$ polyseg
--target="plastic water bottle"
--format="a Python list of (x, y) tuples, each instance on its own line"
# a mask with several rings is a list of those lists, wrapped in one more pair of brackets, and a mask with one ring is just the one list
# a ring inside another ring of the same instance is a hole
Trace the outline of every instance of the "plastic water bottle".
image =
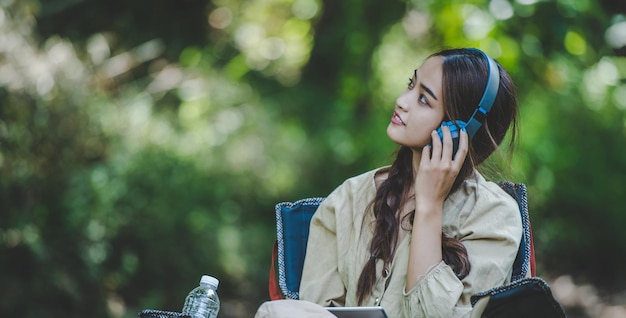
[(220, 302), (217, 293), (217, 288), (220, 281), (214, 277), (206, 275), (203, 275), (200, 281), (200, 285), (192, 290), (187, 297), (181, 314), (187, 315), (193, 318), (216, 318), (220, 308)]

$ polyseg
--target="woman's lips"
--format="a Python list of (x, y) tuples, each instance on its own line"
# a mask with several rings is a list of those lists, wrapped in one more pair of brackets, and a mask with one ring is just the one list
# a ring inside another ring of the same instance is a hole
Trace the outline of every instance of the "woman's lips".
[(401, 118), (395, 111), (391, 119), (391, 122), (394, 124), (399, 125), (406, 126), (406, 125)]

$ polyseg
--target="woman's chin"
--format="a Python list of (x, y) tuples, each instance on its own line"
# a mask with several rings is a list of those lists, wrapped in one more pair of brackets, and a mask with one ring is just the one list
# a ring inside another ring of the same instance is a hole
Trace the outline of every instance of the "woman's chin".
[(401, 138), (398, 137), (398, 132), (393, 128), (395, 128), (393, 123), (390, 123), (387, 128), (386, 132), (389, 139), (395, 143), (400, 144), (402, 144)]

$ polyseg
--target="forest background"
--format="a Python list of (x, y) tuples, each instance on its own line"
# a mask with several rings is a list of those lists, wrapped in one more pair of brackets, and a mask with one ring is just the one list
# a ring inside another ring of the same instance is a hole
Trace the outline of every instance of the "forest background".
[(205, 273), (220, 278), (221, 317), (251, 317), (259, 304), (268, 298), (267, 281), (275, 229), (274, 203), (327, 194), (348, 177), (388, 163), (395, 147), (384, 134), (397, 95), (403, 90), (413, 70), (428, 54), (445, 47), (479, 47), (498, 60), (517, 82), (521, 110), (520, 139), (510, 162), (505, 152), (489, 164), (508, 172), (494, 177), (527, 184), (539, 274), (547, 280), (571, 317), (610, 317), (626, 312), (626, 230), (626, 146), (626, 1), (561, 0), (385, 1), (375, 0), (0, 0), (0, 314), (7, 317), (136, 317), (140, 309), (180, 310), (187, 293)]

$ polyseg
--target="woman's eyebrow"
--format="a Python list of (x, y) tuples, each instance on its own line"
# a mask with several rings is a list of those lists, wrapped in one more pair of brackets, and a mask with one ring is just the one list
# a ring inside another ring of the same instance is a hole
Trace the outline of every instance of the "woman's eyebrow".
[(425, 86), (424, 84), (420, 83), (420, 87), (424, 90), (430, 95), (434, 98), (432, 99), (438, 100), (434, 93), (433, 94), (432, 90)]
[[(437, 98), (431, 89), (424, 85), (425, 84), (420, 83), (420, 87), (424, 90), (430, 95), (434, 98), (432, 99), (438, 100)], [(417, 80), (417, 69), (414, 70), (414, 75), (413, 75), (416, 80)]]

